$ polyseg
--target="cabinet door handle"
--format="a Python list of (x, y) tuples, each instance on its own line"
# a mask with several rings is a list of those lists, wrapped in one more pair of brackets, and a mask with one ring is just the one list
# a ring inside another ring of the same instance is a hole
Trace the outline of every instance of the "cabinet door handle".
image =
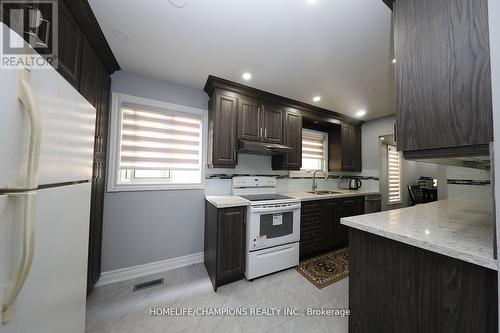
[(266, 127), (264, 137), (267, 138), (267, 129)]

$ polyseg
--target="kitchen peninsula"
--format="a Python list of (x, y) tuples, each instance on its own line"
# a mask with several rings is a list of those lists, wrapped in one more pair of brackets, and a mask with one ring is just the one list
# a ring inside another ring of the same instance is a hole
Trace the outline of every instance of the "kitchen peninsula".
[(367, 215), (343, 218), (340, 223), (349, 227), (350, 265), (349, 299), (351, 314), (349, 321), (349, 330), (356, 332), (498, 332), (497, 303), (497, 263), (493, 255), (492, 207), (488, 204), (453, 200), (444, 200), (428, 204)]

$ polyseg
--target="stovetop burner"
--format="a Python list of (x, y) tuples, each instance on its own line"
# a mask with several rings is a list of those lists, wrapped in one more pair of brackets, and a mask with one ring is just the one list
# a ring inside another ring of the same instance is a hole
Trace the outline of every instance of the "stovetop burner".
[(286, 199), (293, 199), (291, 197), (279, 194), (254, 194), (250, 195), (238, 195), (241, 197), (247, 200), (252, 201), (268, 201)]

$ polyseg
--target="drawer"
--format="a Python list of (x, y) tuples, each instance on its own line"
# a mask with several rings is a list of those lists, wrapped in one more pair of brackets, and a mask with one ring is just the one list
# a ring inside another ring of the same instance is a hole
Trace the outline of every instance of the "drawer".
[(311, 201), (307, 202), (303, 202), (302, 204), (301, 215), (317, 214), (322, 212), (322, 201)]
[(322, 225), (322, 219), (323, 215), (321, 214), (316, 214), (314, 215), (304, 216), (304, 214), (301, 218), (301, 230), (304, 229), (309, 229), (315, 227), (321, 227)]
[(320, 228), (312, 228), (314, 229), (310, 229), (301, 231), (301, 233), (300, 237), (301, 241), (310, 241), (316, 239), (322, 240), (321, 239), (323, 234), (323, 230)]
[(299, 265), (299, 242), (274, 247), (262, 250), (254, 251), (249, 252), (246, 264), (245, 276), (248, 280), (261, 276)]

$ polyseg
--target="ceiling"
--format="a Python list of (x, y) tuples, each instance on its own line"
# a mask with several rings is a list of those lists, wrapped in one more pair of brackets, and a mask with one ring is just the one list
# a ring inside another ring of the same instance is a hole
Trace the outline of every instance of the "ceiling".
[[(151, 0), (146, 1), (120, 0), (88, 0), (122, 69), (196, 88), (202, 88), (210, 74), (354, 117), (359, 110), (366, 110), (365, 121), (395, 113), (394, 80), (394, 69), (391, 42), (391, 10), (380, 0), (319, 0), (312, 4), (305, 0)], [(242, 77), (243, 72), (250, 72), (253, 78), (246, 82)], [(312, 101), (314, 96), (321, 96), (321, 101), (316, 103)]]

